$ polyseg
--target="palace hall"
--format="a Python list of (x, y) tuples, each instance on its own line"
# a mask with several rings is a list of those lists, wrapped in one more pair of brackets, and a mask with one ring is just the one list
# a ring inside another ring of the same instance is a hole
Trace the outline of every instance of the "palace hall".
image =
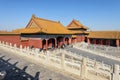
[(80, 21), (73, 19), (68, 26), (64, 26), (60, 21), (54, 21), (41, 18), (39, 18), (34, 15), (32, 15), (32, 16), (26, 27), (21, 29), (17, 29), (10, 31), (0, 31), (0, 41), (3, 42), (7, 42), (12, 44), (12, 45), (16, 44), (18, 48), (21, 44), (23, 47), (27, 47), (27, 46), (41, 49), (45, 49), (46, 50), (52, 48), (59, 48), (65, 46), (70, 45), (81, 42), (85, 42), (89, 44), (102, 45), (110, 46), (119, 47), (120, 43), (120, 31), (89, 31), (89, 28), (80, 23)]

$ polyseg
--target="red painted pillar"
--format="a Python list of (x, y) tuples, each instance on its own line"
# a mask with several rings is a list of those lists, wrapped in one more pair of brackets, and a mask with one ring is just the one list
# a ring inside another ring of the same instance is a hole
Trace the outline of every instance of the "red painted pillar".
[(119, 40), (119, 46), (120, 44), (120, 38)]
[(104, 40), (102, 40), (102, 45), (104, 45)]
[(71, 39), (71, 44), (73, 44), (74, 40), (74, 38)]
[(82, 40), (80, 35), (79, 38), (79, 42), (83, 41)]
[(90, 44), (90, 40), (91, 39), (87, 38), (87, 43)]
[(81, 36), (81, 42), (83, 42), (83, 36)]
[(77, 43), (77, 39), (76, 37), (74, 43)]
[(103, 45), (103, 40), (101, 40), (101, 45)]
[(46, 39), (46, 51), (48, 48), (48, 39)]
[(96, 39), (94, 39), (94, 44), (96, 44)]
[(106, 38), (105, 40), (105, 45), (108, 45)]
[(69, 38), (69, 44), (71, 44), (71, 38)]
[(55, 41), (55, 49), (57, 45), (57, 39), (55, 38), (54, 37)]
[(119, 39), (116, 39), (116, 46), (119, 47)]
[(110, 47), (110, 40), (108, 40), (108, 44)]
[(64, 37), (63, 39), (63, 43), (66, 44), (65, 39)]
[(85, 36), (82, 36), (82, 42), (86, 41), (85, 40)]
[(60, 48), (62, 45), (63, 42), (64, 44), (63, 39), (63, 38), (60, 38)]
[(78, 40), (78, 36), (76, 36), (76, 43)]

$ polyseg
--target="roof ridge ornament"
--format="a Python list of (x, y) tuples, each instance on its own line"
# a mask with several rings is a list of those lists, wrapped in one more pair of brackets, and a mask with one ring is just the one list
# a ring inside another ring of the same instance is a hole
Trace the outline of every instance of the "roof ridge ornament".
[(59, 20), (58, 23), (61, 23)]
[(32, 18), (35, 18), (36, 17), (34, 13), (32, 16)]

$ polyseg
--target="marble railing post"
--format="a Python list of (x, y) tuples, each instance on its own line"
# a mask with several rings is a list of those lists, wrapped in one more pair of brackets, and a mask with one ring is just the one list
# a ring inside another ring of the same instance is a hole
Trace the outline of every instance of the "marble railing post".
[(113, 70), (112, 76), (112, 80), (120, 80), (120, 78), (119, 75), (120, 77), (119, 72), (119, 65), (117, 64), (115, 64)]
[(10, 44), (10, 48), (12, 46), (11, 42)]
[(81, 74), (81, 79), (86, 79), (87, 75), (87, 65), (86, 67), (87, 62), (87, 58), (83, 58), (81, 66), (81, 72), (80, 76)]
[(97, 71), (99, 67), (99, 66), (97, 62), (95, 61), (94, 67)]
[(22, 51), (22, 45), (20, 45), (20, 54)]
[(120, 43), (119, 44), (119, 39), (117, 39), (116, 42), (116, 46), (119, 47)]
[(26, 46), (23, 46), (23, 49), (26, 50)]
[(30, 50), (28, 45), (27, 50), (28, 52)]
[(2, 44), (4, 44), (4, 41), (2, 41)]
[(7, 42), (5, 42), (5, 45), (7, 45)]
[(16, 46), (18, 45), (14, 44), (14, 48), (18, 47)]
[(4, 46), (3, 40), (1, 43), (2, 46)]
[(90, 39), (88, 37), (87, 42), (89, 45), (90, 43)]
[(10, 43), (6, 42), (6, 45), (9, 46), (9, 44)]

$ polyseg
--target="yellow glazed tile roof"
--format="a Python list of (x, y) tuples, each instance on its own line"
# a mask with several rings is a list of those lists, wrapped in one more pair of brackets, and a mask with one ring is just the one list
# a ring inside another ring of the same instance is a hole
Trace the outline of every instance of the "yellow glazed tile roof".
[(7, 35), (5, 34), (10, 35), (16, 35), (21, 33), (18, 32), (14, 32), (4, 31), (0, 31), (0, 35)]
[(18, 29), (13, 31), (13, 32), (26, 33), (37, 33), (42, 32), (40, 28), (25, 28), (21, 29)]
[[(88, 29), (88, 27), (87, 27), (82, 24), (77, 20), (72, 20), (72, 21), (67, 27), (68, 29), (72, 29), (79, 28)], [(73, 25), (74, 24), (76, 25)]]
[(39, 27), (32, 27), (32, 28), (28, 26), (24, 29), (18, 30), (22, 33), (40, 33), (43, 32), (41, 33), (54, 34), (74, 34), (72, 32), (68, 30), (59, 22), (57, 22), (53, 21), (40, 18), (38, 18), (34, 16), (32, 16), (31, 20), (35, 21), (33, 22)]
[(120, 39), (120, 31), (90, 31), (88, 37), (89, 38), (99, 38), (112, 39)]
[(70, 30), (72, 33), (77, 34), (81, 34), (86, 33), (84, 31), (78, 30)]

